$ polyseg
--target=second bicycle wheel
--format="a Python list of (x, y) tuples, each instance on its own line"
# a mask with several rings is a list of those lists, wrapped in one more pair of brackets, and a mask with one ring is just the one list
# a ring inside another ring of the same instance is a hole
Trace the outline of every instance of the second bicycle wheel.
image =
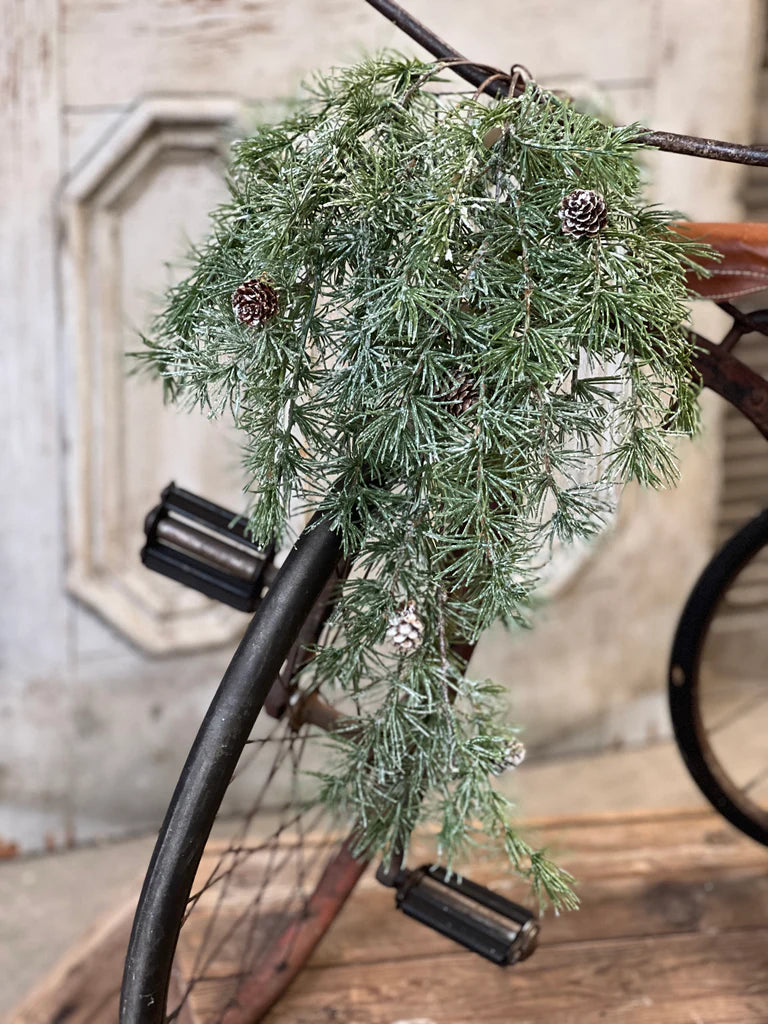
[[(161, 1024), (173, 1020), (210, 1024), (251, 1024), (261, 1018), (287, 985), (338, 912), (366, 866), (337, 834), (328, 834), (327, 822), (307, 797), (307, 737), (332, 726), (341, 712), (316, 693), (302, 693), (296, 682), (305, 644), (314, 641), (324, 626), (324, 612), (340, 571), (340, 541), (321, 521), (305, 531), (269, 589), (223, 679), (188, 757), (158, 839), (139, 902), (125, 967), (120, 1014), (121, 1024)], [(278, 720), (258, 714), (266, 698)], [(230, 811), (218, 818), (224, 798)]]
[(690, 773), (705, 796), (724, 817), (750, 837), (768, 846), (768, 635), (768, 509), (740, 529), (713, 558), (700, 577), (688, 599), (674, 639), (669, 676), (670, 707), (676, 740)]

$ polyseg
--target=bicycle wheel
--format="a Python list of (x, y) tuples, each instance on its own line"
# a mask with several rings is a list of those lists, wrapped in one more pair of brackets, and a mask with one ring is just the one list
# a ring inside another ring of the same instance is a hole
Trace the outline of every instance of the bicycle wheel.
[[(337, 712), (315, 694), (301, 699), (284, 672), (303, 642), (302, 628), (322, 629), (324, 601), (340, 562), (340, 539), (321, 521), (315, 520), (304, 532), (268, 590), (224, 676), (190, 752), (159, 835), (139, 901), (125, 966), (120, 1011), (121, 1024), (159, 1024), (172, 1019), (241, 1024), (258, 1020), (289, 982), (333, 919), (366, 865), (352, 856), (349, 843), (316, 839), (317, 812), (309, 812), (300, 787), (299, 767), (309, 730), (331, 724)], [(269, 727), (255, 721), (277, 677), (286, 679), (284, 714)], [(204, 850), (225, 795), (238, 809), (238, 827), (223, 825), (224, 839), (215, 839), (201, 866)], [(192, 938), (179, 943), (183, 924)], [(247, 898), (239, 901), (238, 887), (247, 887)]]
[(710, 561), (691, 592), (676, 631), (669, 670), (669, 700), (675, 738), (689, 772), (704, 795), (725, 818), (750, 837), (768, 846), (768, 670), (768, 509), (740, 529)]

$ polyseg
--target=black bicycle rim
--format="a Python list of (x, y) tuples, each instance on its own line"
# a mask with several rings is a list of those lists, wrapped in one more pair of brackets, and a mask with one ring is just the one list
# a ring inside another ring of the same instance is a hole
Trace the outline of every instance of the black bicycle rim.
[(768, 542), (768, 509), (739, 530), (715, 555), (696, 582), (681, 616), (673, 642), (668, 681), (669, 704), (676, 742), (689, 772), (702, 793), (719, 813), (744, 833), (764, 845), (768, 845), (768, 813), (743, 794), (723, 769), (710, 745), (700, 711), (700, 669), (702, 653), (710, 625), (726, 590), (736, 577)]
[(162, 1024), (165, 1018), (169, 981), (182, 919), (195, 875), (215, 818), (241, 754), (271, 686), (302, 625), (338, 563), (341, 552), (341, 538), (316, 516), (299, 538), (255, 614), (217, 690), (186, 761), (159, 834), (139, 900), (128, 949), (121, 993), (120, 1024)]

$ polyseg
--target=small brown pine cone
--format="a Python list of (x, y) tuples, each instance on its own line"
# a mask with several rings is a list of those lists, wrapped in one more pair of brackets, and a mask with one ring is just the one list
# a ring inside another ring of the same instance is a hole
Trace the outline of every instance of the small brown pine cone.
[(277, 314), (279, 304), (276, 292), (270, 283), (262, 278), (247, 281), (237, 287), (232, 296), (232, 306), (236, 317), (239, 322), (253, 326), (261, 326)]
[(454, 387), (444, 393), (441, 398), (445, 405), (446, 411), (455, 416), (461, 416), (479, 400), (479, 391), (475, 378), (467, 371), (461, 371), (458, 376)]
[(513, 739), (508, 745), (503, 757), (497, 762), (493, 766), (491, 770), (494, 775), (499, 775), (506, 771), (519, 767), (525, 759), (526, 753), (526, 749), (523, 743), (519, 740)]
[(409, 602), (390, 618), (386, 633), (386, 637), (399, 654), (409, 654), (419, 648), (423, 640), (424, 624), (417, 614), (414, 602)]
[(576, 189), (562, 200), (559, 216), (561, 220), (563, 233), (570, 234), (577, 238), (593, 236), (599, 233), (605, 226), (607, 222), (607, 206), (603, 196), (593, 190), (585, 189)]

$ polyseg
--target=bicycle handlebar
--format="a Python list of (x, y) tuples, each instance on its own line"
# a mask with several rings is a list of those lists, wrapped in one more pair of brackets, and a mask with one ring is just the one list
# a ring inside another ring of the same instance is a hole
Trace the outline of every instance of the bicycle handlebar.
[[(526, 78), (520, 74), (519, 65), (514, 65), (509, 73), (489, 66), (472, 62), (434, 33), (393, 0), (365, 0), (375, 9), (441, 62), (451, 67), (457, 75), (484, 92), (499, 98), (518, 94), (524, 90)], [(758, 144), (747, 145), (668, 132), (643, 129), (636, 139), (640, 143), (664, 151), (727, 162), (768, 167), (768, 146)]]

